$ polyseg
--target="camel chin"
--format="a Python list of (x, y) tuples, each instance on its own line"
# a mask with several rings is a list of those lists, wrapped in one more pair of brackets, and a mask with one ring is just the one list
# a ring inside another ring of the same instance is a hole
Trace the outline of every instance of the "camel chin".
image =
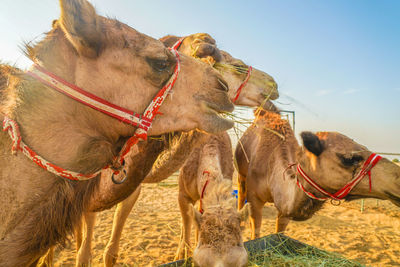
[(229, 112), (233, 111), (233, 104), (231, 107), (227, 106), (222, 108), (212, 104), (208, 102), (202, 101), (201, 104), (201, 111), (203, 112), (203, 116), (197, 118), (199, 126), (199, 130), (204, 131), (210, 133), (217, 133), (228, 130), (234, 126), (234, 122), (223, 116), (224, 112)]
[(209, 115), (204, 116), (203, 120), (200, 127), (199, 126), (199, 130), (209, 133), (217, 133), (225, 131), (233, 127), (234, 123), (231, 120), (224, 118), (220, 115), (209, 114)]

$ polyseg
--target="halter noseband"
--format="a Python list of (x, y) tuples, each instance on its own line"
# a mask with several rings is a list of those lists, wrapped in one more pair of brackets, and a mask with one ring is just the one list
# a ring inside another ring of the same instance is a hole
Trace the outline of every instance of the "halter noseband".
[(75, 85), (68, 82), (52, 73), (48, 72), (42, 67), (35, 64), (27, 73), (29, 75), (46, 85), (71, 98), (83, 104), (121, 121), (122, 122), (138, 127), (132, 137), (128, 139), (112, 166), (106, 166), (102, 169), (92, 174), (83, 174), (66, 170), (49, 162), (38, 155), (23, 142), (19, 130), (18, 123), (6, 116), (3, 121), (3, 131), (8, 131), (13, 143), (12, 150), (12, 154), (20, 151), (42, 168), (58, 176), (72, 180), (86, 180), (96, 177), (103, 170), (109, 168), (113, 168), (113, 182), (114, 180), (114, 174), (126, 173), (124, 161), (124, 158), (133, 152), (131, 148), (141, 140), (146, 140), (148, 131), (150, 128), (153, 120), (158, 113), (159, 109), (174, 85), (180, 71), (180, 61), (179, 54), (176, 49), (168, 48), (176, 57), (176, 65), (173, 73), (169, 80), (156, 95), (151, 102), (142, 115), (111, 103)]
[(358, 174), (350, 181), (344, 186), (334, 194), (329, 193), (320, 186), (312, 179), (306, 174), (299, 164), (293, 164), (289, 166), (289, 168), (293, 166), (297, 165), (297, 171), (304, 179), (308, 183), (315, 189), (327, 197), (317, 197), (313, 194), (305, 189), (303, 185), (302, 185), (296, 176), (296, 183), (301, 190), (309, 197), (317, 200), (324, 201), (329, 199), (337, 201), (344, 199), (357, 184), (368, 174), (369, 178), (369, 187), (370, 193), (372, 189), (371, 176), (371, 170), (378, 162), (382, 157), (374, 153), (372, 153), (364, 163), (362, 168)]

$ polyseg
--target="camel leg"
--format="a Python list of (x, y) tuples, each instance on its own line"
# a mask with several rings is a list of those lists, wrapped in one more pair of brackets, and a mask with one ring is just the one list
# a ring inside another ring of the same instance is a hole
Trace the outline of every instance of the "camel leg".
[(264, 203), (257, 198), (253, 199), (249, 199), (250, 207), (250, 215), (251, 235), (251, 239), (259, 238), (260, 237), (260, 233), (262, 220), (262, 209), (264, 205)]
[(188, 250), (191, 250), (190, 242), (190, 238), (192, 223), (192, 218), (189, 213), (189, 204), (192, 204), (192, 201), (182, 193), (180, 192), (178, 197), (181, 214), (182, 219), (181, 234), (179, 243), (177, 251), (175, 256), (175, 260), (177, 260), (185, 257), (185, 253), (187, 255)]
[(139, 185), (135, 191), (126, 199), (118, 204), (116, 210), (114, 214), (113, 225), (111, 237), (105, 249), (103, 256), (104, 266), (109, 267), (115, 265), (118, 258), (119, 248), (119, 244), (124, 226), (125, 223), (130, 213), (140, 194), (141, 190), (141, 185)]
[(40, 265), (42, 264), (41, 259), (41, 258), (36, 260), (31, 264), (28, 266), (30, 267), (44, 266), (42, 267), (46, 266), (47, 267), (47, 265)]
[(84, 218), (83, 216), (84, 223), (82, 226), (83, 231), (81, 237), (82, 237), (81, 244), (81, 245), (77, 253), (76, 264), (76, 266), (90, 266), (91, 256), (92, 258), (91, 251), (91, 244), (93, 236), (93, 232), (96, 219), (96, 213), (92, 212), (86, 212), (88, 213), (84, 213)]
[(195, 227), (195, 241), (194, 239), (195, 248), (198, 244), (199, 240), (199, 231), (198, 227)]
[(239, 174), (238, 175), (238, 211), (240, 211), (243, 207), (245, 203), (245, 201), (247, 197), (247, 190), (246, 177)]
[(45, 255), (41, 257), (37, 264), (31, 266), (42, 267), (50, 267), (54, 266), (53, 260), (54, 258), (54, 251), (55, 247), (54, 246), (50, 248), (49, 249)]
[(276, 231), (277, 233), (282, 232), (284, 232), (287, 226), (290, 221), (290, 219), (288, 217), (284, 216), (280, 213), (279, 213), (276, 219)]
[(82, 244), (82, 238), (83, 234), (82, 230), (84, 221), (84, 215), (83, 215), (80, 221), (77, 225), (74, 230), (74, 234), (76, 241), (76, 251), (80, 251), (79, 250)]

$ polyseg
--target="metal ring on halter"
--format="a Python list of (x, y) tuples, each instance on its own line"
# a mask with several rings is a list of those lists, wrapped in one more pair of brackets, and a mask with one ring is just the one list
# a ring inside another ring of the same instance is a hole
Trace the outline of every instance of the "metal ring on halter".
[(119, 181), (115, 180), (114, 175), (116, 173), (113, 173), (111, 178), (113, 183), (116, 184), (121, 184), (125, 182), (127, 178), (127, 173), (125, 169), (123, 169), (122, 172), (124, 173), (124, 177), (123, 179)]
[(341, 200), (339, 199), (330, 199), (331, 204), (335, 206), (337, 206), (341, 205)]
[[(119, 181), (116, 180), (114, 176), (115, 174), (115, 173), (114, 171), (111, 177), (113, 183), (116, 184), (121, 184), (125, 182), (127, 178), (127, 173), (125, 167), (125, 163), (126, 163), (124, 159), (123, 158), (121, 165), (119, 169), (122, 170), (122, 171), (124, 175), (123, 179)], [(117, 171), (116, 169), (115, 171)], [(120, 173), (119, 171), (118, 173)]]

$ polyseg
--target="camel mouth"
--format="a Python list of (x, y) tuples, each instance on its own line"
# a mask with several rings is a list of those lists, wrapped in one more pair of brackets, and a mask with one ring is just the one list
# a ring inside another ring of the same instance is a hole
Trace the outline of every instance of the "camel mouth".
[(261, 94), (264, 99), (265, 101), (265, 99), (270, 100), (277, 100), (275, 99), (279, 98), (279, 93), (274, 89), (272, 88), (268, 90), (264, 90)]
[(203, 108), (202, 108), (204, 112), (210, 115), (218, 117), (218, 119), (228, 121), (232, 121), (226, 116), (232, 112), (232, 111), (230, 108), (226, 107), (219, 107), (212, 103), (206, 102), (204, 102)]
[(202, 101), (201, 108), (201, 109), (209, 119), (207, 125), (208, 126), (204, 125), (205, 128), (203, 129), (207, 132), (211, 132), (215, 133), (227, 130), (233, 127), (234, 123), (234, 122), (227, 117), (230, 112), (233, 111), (233, 104), (232, 106), (228, 105), (222, 107), (218, 106), (213, 103)]
[(214, 103), (213, 103), (205, 101), (203, 103), (203, 110), (209, 113), (214, 113), (218, 115), (218, 116), (222, 116), (233, 111), (234, 108), (233, 105), (230, 105), (218, 106)]

